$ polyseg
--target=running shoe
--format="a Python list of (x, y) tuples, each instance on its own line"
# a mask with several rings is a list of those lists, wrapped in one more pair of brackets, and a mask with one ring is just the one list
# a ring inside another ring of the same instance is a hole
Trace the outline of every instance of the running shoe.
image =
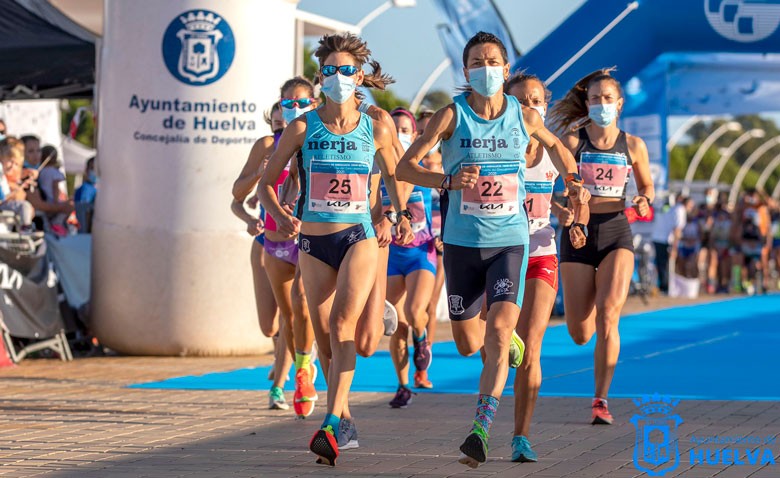
[(537, 454), (533, 450), (529, 441), (525, 436), (520, 435), (518, 436), (514, 436), (512, 440), (512, 462), (538, 462)]
[(312, 364), (309, 370), (301, 367), (296, 374), (295, 380), (294, 409), (298, 418), (305, 418), (311, 415), (314, 409), (315, 402), (318, 398), (316, 390), (313, 384), (312, 376), (315, 376), (316, 367)]
[(339, 454), (337, 442), (331, 426), (328, 426), (317, 431), (313, 436), (309, 444), (309, 448), (314, 454), (318, 456), (317, 463), (322, 464), (326, 464), (331, 466), (335, 466), (335, 461)]
[(416, 394), (403, 385), (399, 385), (396, 393), (393, 399), (388, 404), (393, 408), (407, 408), (412, 402), (412, 396)]
[(392, 336), (397, 329), (398, 325), (398, 315), (396, 310), (394, 306), (389, 302), (385, 300), (385, 305), (383, 317), (384, 329), (384, 336)]
[(285, 410), (289, 409), (289, 405), (286, 402), (284, 395), (283, 389), (280, 387), (272, 387), (269, 392), (269, 409), (281, 410)]
[(422, 371), (418, 371), (414, 373), (414, 388), (432, 389), (433, 385), (428, 378), (427, 371), (423, 369)]
[(525, 345), (523, 341), (515, 331), (513, 330), (510, 343), (509, 360), (509, 366), (512, 368), (518, 368), (522, 363), (524, 356), (525, 349)]
[(460, 447), (461, 454), (459, 458), (459, 463), (464, 464), (472, 468), (476, 468), (482, 463), (486, 461), (488, 449), (488, 435), (480, 428), (475, 428)]
[(339, 425), (338, 437), (337, 441), (339, 450), (344, 450), (359, 448), (358, 437), (358, 432), (354, 420), (350, 419), (341, 419)]
[(592, 425), (608, 425), (612, 424), (613, 420), (612, 416), (608, 410), (607, 405), (607, 401), (602, 399), (594, 398), (592, 404)]
[(413, 341), (414, 350), (413, 355), (413, 359), (415, 367), (418, 371), (426, 371), (430, 366), (432, 362), (432, 350), (430, 342), (426, 339), (421, 341)]

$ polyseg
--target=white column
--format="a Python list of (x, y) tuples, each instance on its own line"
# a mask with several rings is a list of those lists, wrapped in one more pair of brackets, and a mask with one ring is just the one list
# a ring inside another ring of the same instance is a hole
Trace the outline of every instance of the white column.
[(105, 24), (100, 66), (98, 158), (101, 178), (94, 229), (93, 310), (95, 330), (102, 343), (122, 353), (172, 355), (220, 355), (258, 352), (270, 348), (270, 341), (262, 336), (256, 315), (249, 255), (252, 240), (244, 231), (244, 225), (230, 213), (231, 187), (256, 139), (269, 133), (262, 115), (278, 97), (280, 85), (294, 72), (295, 4), (284, 0), (163, 0), (105, 0)]

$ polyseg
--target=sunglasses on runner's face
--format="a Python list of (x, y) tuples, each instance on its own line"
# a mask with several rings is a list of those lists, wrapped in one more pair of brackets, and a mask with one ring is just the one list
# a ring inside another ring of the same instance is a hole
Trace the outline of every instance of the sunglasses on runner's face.
[(293, 109), (296, 105), (300, 108), (304, 108), (308, 107), (313, 103), (314, 99), (312, 98), (283, 98), (280, 102), (281, 106), (287, 109)]
[(358, 68), (352, 65), (343, 65), (339, 66), (331, 65), (325, 65), (321, 67), (321, 71), (324, 76), (327, 77), (333, 76), (337, 71), (344, 76), (351, 76), (357, 73), (359, 70)]

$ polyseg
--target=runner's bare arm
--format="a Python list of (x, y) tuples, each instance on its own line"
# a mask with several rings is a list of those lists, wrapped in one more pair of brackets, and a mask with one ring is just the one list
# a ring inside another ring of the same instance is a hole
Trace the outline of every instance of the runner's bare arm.
[[(399, 160), (405, 153), (398, 137), (397, 130), (394, 122), (391, 116), (388, 112), (381, 108), (371, 105), (368, 109), (367, 114), (374, 120), (380, 122), (388, 127), (391, 131), (393, 139), (393, 145), (396, 152), (396, 160)], [(396, 182), (400, 183), (398, 190), (400, 197), (405, 204), (413, 189), (414, 185), (406, 182), (401, 182), (396, 176)]]
[[(447, 177), (445, 174), (431, 171), (419, 165), (420, 160), (441, 140), (448, 140), (454, 132), (456, 120), (455, 105), (450, 105), (436, 112), (431, 118), (422, 136), (416, 140), (406, 152), (399, 163), (398, 168), (400, 180), (430, 188), (442, 188)], [(452, 175), (448, 189), (474, 188), (480, 169), (475, 166), (470, 166), (461, 169), (457, 174)]]
[(290, 160), (291, 161), (289, 173), (282, 186), (280, 196), (282, 206), (292, 208), (300, 189), (299, 176), (299, 172), (297, 162), (297, 156)]
[(633, 198), (632, 202), (635, 206), (640, 217), (645, 217), (648, 215), (650, 206), (654, 200), (655, 194), (652, 178), (649, 167), (649, 156), (645, 142), (639, 137), (631, 135), (627, 135), (627, 139), (630, 155), (631, 155), (637, 188), (639, 194)]
[(263, 173), (262, 165), (264, 161), (273, 151), (273, 147), (274, 141), (272, 136), (267, 136), (256, 141), (251, 150), (247, 160), (239, 176), (234, 183), (232, 190), (233, 197), (238, 202), (242, 203), (253, 191)]
[[(547, 151), (551, 159), (561, 175), (565, 178), (569, 174), (578, 172), (577, 164), (570, 150), (552, 133), (545, 127), (540, 115), (536, 110), (523, 106), (523, 120), (528, 134), (538, 140)], [(572, 183), (567, 185), (569, 192), (569, 197), (576, 203), (588, 202), (590, 196), (581, 184)]]
[[(375, 159), (380, 169), (385, 186), (387, 192), (391, 202), (396, 211), (402, 211), (406, 209), (406, 198), (399, 197), (398, 185), (395, 178), (397, 161), (397, 154), (394, 145), (393, 138), (398, 136), (393, 134), (395, 130), (390, 128), (381, 122), (374, 121), (374, 137), (376, 150)], [(397, 231), (397, 237), (400, 244), (405, 244), (410, 242), (414, 238), (408, 218), (402, 216), (398, 218)]]
[(275, 184), (290, 158), (298, 152), (302, 146), (306, 135), (306, 127), (305, 116), (301, 116), (288, 125), (284, 130), (275, 150), (269, 159), (264, 173), (260, 181), (258, 192), (262, 203), (267, 213), (271, 215), (277, 223), (281, 233), (291, 235), (297, 232), (299, 225), (281, 205), (273, 190)]

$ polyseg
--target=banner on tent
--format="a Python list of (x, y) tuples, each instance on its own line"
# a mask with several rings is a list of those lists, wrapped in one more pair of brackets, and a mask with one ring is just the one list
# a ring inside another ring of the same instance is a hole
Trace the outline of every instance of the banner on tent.
[(438, 27), (440, 39), (447, 54), (452, 62), (451, 66), (456, 83), (462, 83), (466, 80), (461, 70), (462, 62), (462, 53), (468, 39), (480, 31), (490, 32), (497, 36), (506, 47), (509, 64), (514, 64), (517, 58), (517, 51), (507, 25), (492, 0), (436, 0), (436, 5), (447, 19), (448, 23)]
[[(667, 190), (667, 160), (663, 144), (663, 136), (662, 119), (661, 115), (649, 115), (621, 118), (621, 128), (628, 133), (642, 138), (645, 142), (647, 146), (650, 165), (650, 170), (656, 193)], [(631, 197), (637, 193), (636, 185), (634, 180), (631, 180), (627, 194)]]

